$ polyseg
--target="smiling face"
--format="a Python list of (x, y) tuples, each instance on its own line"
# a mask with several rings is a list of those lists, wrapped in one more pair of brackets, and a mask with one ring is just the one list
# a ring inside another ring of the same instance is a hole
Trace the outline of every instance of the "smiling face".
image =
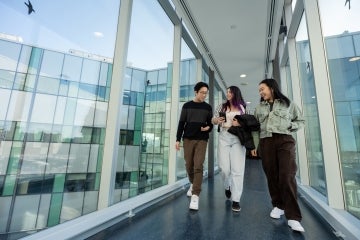
[(273, 100), (273, 90), (266, 85), (266, 84), (263, 83), (259, 85), (259, 93), (262, 98), (266, 101), (272, 102)]
[(208, 92), (208, 88), (207, 87), (204, 87), (200, 88), (198, 92), (195, 92), (195, 97), (194, 101), (197, 102), (204, 102), (207, 96)]
[(231, 101), (232, 97), (233, 99), (233, 94), (231, 90), (228, 88), (227, 91), (226, 95), (227, 99), (227, 100)]

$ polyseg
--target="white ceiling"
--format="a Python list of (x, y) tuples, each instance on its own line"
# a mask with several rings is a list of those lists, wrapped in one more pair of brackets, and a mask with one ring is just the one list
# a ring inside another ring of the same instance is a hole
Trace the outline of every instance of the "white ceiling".
[[(267, 63), (275, 58), (275, 52), (284, 0), (173, 0), (177, 10), (185, 23), (186, 27), (190, 32), (200, 50), (212, 69), (215, 69), (215, 75), (217, 79), (222, 79), (226, 88), (232, 85), (240, 87), (245, 101), (251, 102), (248, 107), (251, 111), (259, 102), (258, 83), (267, 76), (271, 76), (272, 70), (267, 68)], [(199, 33), (204, 41), (206, 48), (203, 47), (199, 37)], [(240, 78), (240, 74), (246, 74), (247, 78)], [(213, 61), (212, 65), (209, 55), (211, 54)], [(207, 48), (210, 53), (205, 53)], [(198, 33), (194, 30), (198, 28)], [(269, 34), (269, 29), (273, 29)], [(271, 75), (266, 75), (267, 71)]]

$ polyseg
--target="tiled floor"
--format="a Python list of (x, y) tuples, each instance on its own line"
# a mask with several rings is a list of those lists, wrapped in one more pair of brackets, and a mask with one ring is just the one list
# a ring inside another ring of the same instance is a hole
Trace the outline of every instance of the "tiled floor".
[(204, 180), (200, 197), (199, 211), (190, 211), (188, 207), (190, 198), (186, 197), (186, 190), (180, 195), (175, 196), (159, 205), (148, 210), (142, 214), (138, 214), (129, 220), (112, 227), (89, 239), (119, 239), (123, 240), (144, 239), (148, 240), (152, 239), (156, 240), (163, 239), (179, 240), (226, 239), (249, 239), (253, 240), (258, 239), (285, 240), (294, 239), (325, 240), (338, 239), (333, 233), (332, 229), (307, 206), (303, 201), (300, 195), (299, 201), (303, 217), (302, 224), (305, 229), (304, 233), (293, 232), (287, 225), (287, 221), (284, 216), (278, 220), (274, 220), (268, 216), (272, 208), (267, 190), (266, 181), (261, 165), (261, 160), (252, 160), (248, 159), (246, 163), (244, 190), (240, 204), (242, 208), (240, 212), (236, 213), (231, 210), (231, 202), (225, 198), (220, 175), (218, 173), (214, 178)]

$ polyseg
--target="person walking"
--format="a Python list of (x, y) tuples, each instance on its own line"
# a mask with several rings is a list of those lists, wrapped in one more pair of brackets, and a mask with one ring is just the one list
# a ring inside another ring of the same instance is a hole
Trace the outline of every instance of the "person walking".
[(263, 169), (267, 178), (268, 188), (271, 198), (273, 208), (270, 214), (270, 218), (279, 219), (284, 213), (288, 221), (288, 225), (293, 231), (303, 232), (305, 231), (300, 222), (302, 218), (301, 212), (297, 200), (297, 186), (295, 176), (297, 171), (295, 141), (292, 134), (304, 126), (305, 121), (297, 105), (282, 94), (277, 83), (274, 79), (264, 79), (259, 83), (260, 103), (255, 109), (254, 115), (260, 123), (260, 129), (259, 154), (256, 149), (251, 151), (252, 156), (259, 155), (262, 160)]
[(246, 152), (246, 148), (241, 143), (238, 137), (228, 132), (228, 130), (232, 125), (232, 121), (236, 115), (240, 115), (245, 113), (246, 105), (239, 88), (235, 86), (230, 86), (227, 90), (226, 96), (227, 100), (223, 103), (217, 106), (212, 121), (213, 124), (218, 125), (219, 136), (218, 139), (218, 162), (225, 190), (225, 195), (227, 198), (232, 200), (232, 210), (238, 213), (241, 209), (240, 204), (240, 200), (243, 190), (243, 186)]
[(185, 103), (182, 108), (178, 125), (175, 146), (176, 150), (180, 150), (180, 145), (181, 139), (183, 139), (183, 143), (185, 163), (187, 173), (190, 184), (190, 188), (186, 195), (191, 196), (189, 208), (192, 210), (199, 210), (199, 197), (201, 190), (201, 186), (203, 178), (203, 165), (205, 158), (206, 150), (210, 132), (212, 131), (213, 125), (211, 121), (213, 116), (211, 105), (205, 102), (205, 100), (209, 90), (209, 85), (203, 82), (198, 82), (194, 87), (195, 96), (193, 100)]

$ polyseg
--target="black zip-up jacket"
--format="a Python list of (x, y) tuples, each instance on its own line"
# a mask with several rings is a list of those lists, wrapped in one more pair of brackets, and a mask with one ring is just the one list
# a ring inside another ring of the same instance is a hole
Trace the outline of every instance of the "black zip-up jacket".
[(248, 114), (243, 114), (241, 115), (236, 115), (235, 117), (240, 124), (242, 126), (231, 126), (228, 130), (228, 132), (237, 136), (238, 136), (241, 143), (243, 145), (247, 148), (245, 149), (251, 150), (255, 149), (255, 147), (251, 131), (257, 131), (260, 129), (260, 125), (256, 118), (252, 115)]

